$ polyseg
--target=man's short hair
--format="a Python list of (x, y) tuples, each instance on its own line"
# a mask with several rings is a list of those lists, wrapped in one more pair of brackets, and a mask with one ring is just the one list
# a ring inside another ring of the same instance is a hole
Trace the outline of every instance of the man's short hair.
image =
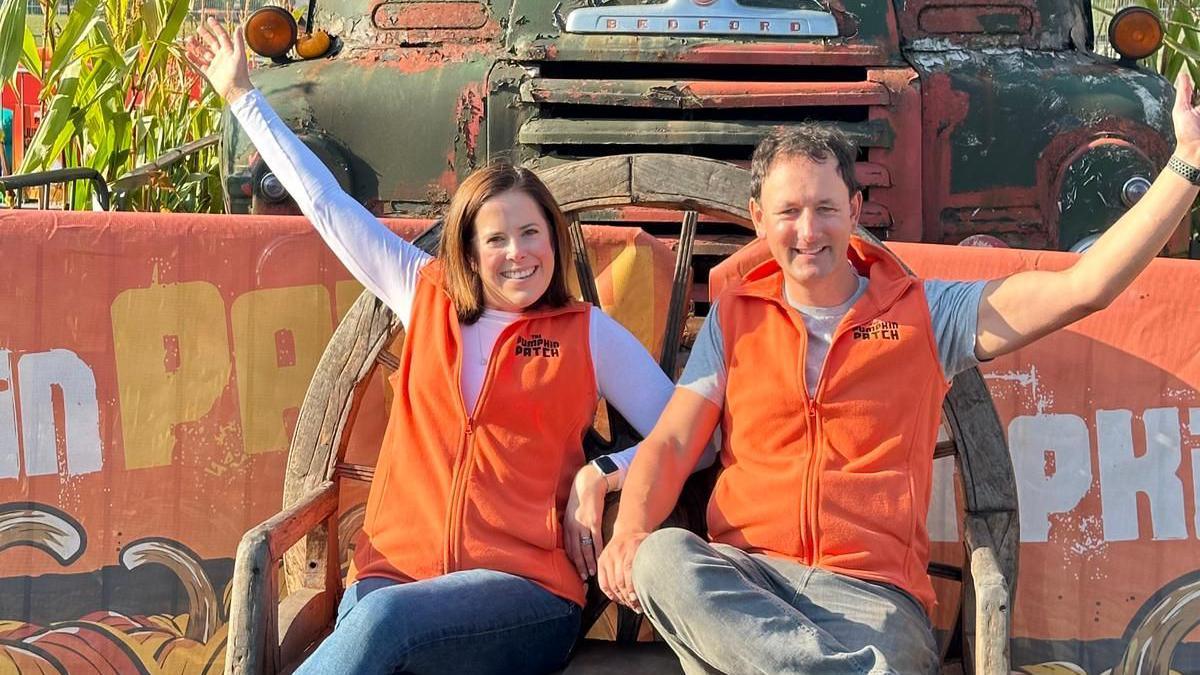
[(858, 147), (843, 131), (828, 123), (807, 121), (794, 125), (777, 128), (759, 142), (753, 154), (751, 164), (751, 196), (756, 200), (760, 199), (763, 182), (776, 161), (792, 157), (802, 157), (814, 162), (823, 162), (831, 157), (835, 159), (838, 171), (852, 196), (861, 190), (854, 173)]

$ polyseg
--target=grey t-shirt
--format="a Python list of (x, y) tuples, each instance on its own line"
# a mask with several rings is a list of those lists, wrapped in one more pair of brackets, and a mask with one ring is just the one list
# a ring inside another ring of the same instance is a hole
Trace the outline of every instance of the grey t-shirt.
[[(944, 378), (949, 381), (958, 373), (978, 364), (974, 351), (977, 329), (978, 307), (986, 281), (960, 281), (927, 280), (923, 283)], [(723, 406), (727, 374), (724, 356), (725, 352), (717, 302), (712, 305), (694, 345), (678, 384), (703, 396), (719, 406)], [(829, 308), (801, 306), (789, 301), (802, 315), (809, 336), (805, 367), (805, 377), (809, 395), (814, 394), (833, 333), (843, 317), (866, 290), (869, 281), (860, 275), (858, 289), (845, 304)]]

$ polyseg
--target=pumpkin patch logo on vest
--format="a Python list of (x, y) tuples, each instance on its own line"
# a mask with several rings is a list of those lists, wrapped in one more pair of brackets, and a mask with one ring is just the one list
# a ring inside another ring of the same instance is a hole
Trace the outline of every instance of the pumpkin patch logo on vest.
[(885, 321), (877, 319), (868, 324), (854, 328), (853, 333), (853, 339), (858, 340), (900, 340), (899, 326), (898, 322), (890, 321)]
[(515, 356), (536, 357), (559, 357), (560, 341), (544, 338), (539, 334), (534, 334), (528, 340), (518, 335), (517, 342), (515, 349)]

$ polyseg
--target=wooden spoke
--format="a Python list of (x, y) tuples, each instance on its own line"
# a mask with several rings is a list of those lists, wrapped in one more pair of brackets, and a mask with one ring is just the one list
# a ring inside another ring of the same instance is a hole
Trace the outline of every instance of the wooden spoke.
[(677, 251), (665, 334), (659, 361), (661, 367), (670, 379), (675, 379), (676, 365), (683, 333), (683, 324), (686, 318), (688, 299), (688, 289), (691, 284), (692, 267), (692, 254), (698, 219), (698, 212), (688, 209), (681, 226), (681, 234)]
[(335, 466), (334, 476), (369, 483), (373, 480), (375, 473), (375, 467), (367, 465), (346, 463), (340, 462)]
[(598, 291), (595, 280), (595, 275), (588, 255), (582, 227), (577, 217), (570, 217), (569, 222), (569, 233), (572, 246), (572, 256), (583, 299), (597, 307), (601, 307)]
[(955, 455), (957, 451), (957, 446), (954, 440), (949, 434), (944, 417), (939, 428), (939, 429), (934, 451), (934, 458), (946, 457)]
[(399, 357), (387, 349), (382, 349), (378, 354), (376, 358), (377, 362), (393, 371), (397, 370), (400, 364)]

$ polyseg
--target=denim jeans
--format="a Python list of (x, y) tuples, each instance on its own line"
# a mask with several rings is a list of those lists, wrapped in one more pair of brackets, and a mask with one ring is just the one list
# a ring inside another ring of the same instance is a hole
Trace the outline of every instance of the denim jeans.
[(895, 587), (870, 582), (789, 561), (746, 552), (731, 546), (709, 543), (687, 530), (666, 529), (650, 534), (639, 547), (633, 566), (634, 588), (648, 617), (678, 656), (686, 673), (794, 673), (840, 675), (929, 675), (938, 671), (938, 652), (927, 615), (912, 597)]
[(565, 664), (580, 627), (580, 607), (521, 577), (489, 570), (468, 570), (407, 584), (376, 577), (362, 579), (348, 588), (340, 604), (335, 630), (295, 673), (300, 674), (325, 673), (440, 673), (547, 673)]

